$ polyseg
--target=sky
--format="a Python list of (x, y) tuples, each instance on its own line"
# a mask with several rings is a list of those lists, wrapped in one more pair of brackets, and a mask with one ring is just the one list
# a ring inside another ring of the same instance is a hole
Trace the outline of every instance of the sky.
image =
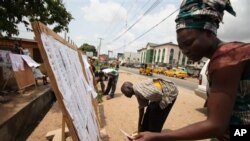
[[(113, 54), (127, 52), (135, 52), (139, 49), (144, 48), (148, 42), (152, 43), (161, 44), (169, 42), (177, 43), (176, 38), (175, 23), (174, 21), (179, 11), (175, 12), (178, 8), (182, 0), (62, 0), (66, 8), (72, 15), (74, 18), (69, 25), (69, 31), (66, 35), (79, 47), (85, 42), (98, 48), (100, 46), (100, 50), (101, 54), (106, 54), (112, 50)], [(224, 41), (237, 41), (250, 42), (250, 20), (249, 16), (250, 10), (249, 6), (250, 2), (249, 0), (231, 0), (231, 3), (236, 13), (236, 18), (225, 11), (224, 16), (223, 23), (221, 23), (218, 32), (218, 37)], [(24, 26), (20, 26), (20, 37), (25, 38), (33, 38), (34, 34), (29, 32), (25, 32)], [(64, 37), (64, 33), (60, 33), (58, 34)]]

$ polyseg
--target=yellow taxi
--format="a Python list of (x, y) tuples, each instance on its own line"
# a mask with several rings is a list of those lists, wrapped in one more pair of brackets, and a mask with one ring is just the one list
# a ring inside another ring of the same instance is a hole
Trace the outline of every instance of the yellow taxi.
[(164, 68), (158, 67), (160, 68), (155, 68), (153, 69), (153, 73), (160, 74), (161, 74), (165, 71)]
[(174, 69), (164, 71), (164, 73), (166, 76), (175, 77), (183, 79), (187, 77), (188, 77), (188, 76), (187, 72), (184, 71), (180, 69), (172, 68)]
[(149, 67), (147, 67), (147, 64), (142, 64), (139, 70), (139, 74), (148, 75), (152, 76), (153, 74), (153, 68)]

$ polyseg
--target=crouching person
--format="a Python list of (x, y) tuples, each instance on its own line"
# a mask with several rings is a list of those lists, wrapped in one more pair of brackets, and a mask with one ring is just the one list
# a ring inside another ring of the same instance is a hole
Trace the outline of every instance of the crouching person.
[[(131, 98), (134, 94), (137, 99), (139, 106), (138, 132), (148, 131), (155, 132), (161, 132), (162, 128), (169, 113), (173, 105), (174, 104), (178, 94), (178, 90), (174, 83), (168, 80), (157, 78), (159, 79), (152, 79), (133, 84), (130, 82), (124, 82), (121, 88), (122, 93), (123, 93), (126, 97)], [(146, 107), (146, 111), (144, 113), (144, 111), (145, 106)]]

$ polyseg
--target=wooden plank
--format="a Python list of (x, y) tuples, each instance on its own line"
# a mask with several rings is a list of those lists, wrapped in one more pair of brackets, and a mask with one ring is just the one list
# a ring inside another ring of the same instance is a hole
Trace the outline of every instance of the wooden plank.
[(32, 69), (28, 66), (26, 62), (24, 60), (24, 71), (14, 71), (15, 76), (18, 86), (19, 90), (23, 90), (28, 87), (34, 85), (35, 85), (35, 78), (33, 74)]
[(61, 141), (65, 141), (65, 116), (62, 116), (62, 124), (61, 137)]
[(69, 136), (69, 132), (68, 128), (65, 128), (65, 130), (64, 135), (65, 135), (63, 139), (62, 132), (62, 128), (58, 129), (52, 131), (49, 131), (46, 135), (46, 139), (50, 141), (54, 140), (52, 141), (57, 140), (58, 141), (65, 140), (67, 136), (68, 137)]

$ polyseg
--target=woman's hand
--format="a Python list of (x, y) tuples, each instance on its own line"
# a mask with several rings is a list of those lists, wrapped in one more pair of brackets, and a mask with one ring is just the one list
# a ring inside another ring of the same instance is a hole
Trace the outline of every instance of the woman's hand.
[(159, 137), (160, 133), (148, 132), (143, 132), (141, 133), (137, 134), (139, 135), (135, 135), (133, 141), (157, 141), (157, 137)]

